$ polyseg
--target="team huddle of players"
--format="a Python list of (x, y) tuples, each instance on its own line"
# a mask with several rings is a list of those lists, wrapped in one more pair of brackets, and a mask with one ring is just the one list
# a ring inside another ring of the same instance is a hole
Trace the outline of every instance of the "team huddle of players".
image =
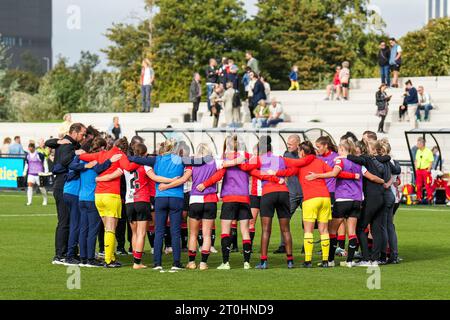
[[(153, 254), (153, 269), (162, 270), (162, 256), (164, 239), (170, 234), (173, 262), (171, 270), (175, 271), (185, 267), (181, 263), (182, 242), (187, 243), (188, 257), (187, 269), (208, 270), (208, 260), (213, 244), (219, 198), (222, 202), (220, 213), (220, 231), (222, 262), (218, 269), (227, 270), (231, 268), (229, 260), (237, 227), (241, 233), (244, 269), (249, 269), (258, 216), (261, 222), (260, 260), (254, 268), (268, 269), (268, 251), (273, 217), (277, 212), (288, 269), (294, 267), (290, 220), (297, 207), (301, 204), (304, 235), (303, 248), (305, 257), (303, 267), (312, 267), (314, 241), (313, 233), (315, 228), (319, 231), (322, 262), (318, 265), (324, 268), (333, 267), (338, 244), (348, 238), (347, 259), (341, 265), (349, 267), (398, 263), (398, 250), (393, 218), (399, 202), (398, 190), (400, 167), (390, 156), (390, 145), (386, 139), (377, 140), (376, 133), (366, 132), (360, 142), (352, 133), (347, 133), (335, 146), (329, 137), (320, 137), (314, 144), (309, 141), (301, 142), (299, 136), (293, 135), (288, 138), (288, 150), (284, 157), (273, 154), (271, 136), (262, 136), (250, 154), (237, 135), (228, 136), (225, 141), (222, 157), (215, 157), (207, 144), (199, 143), (193, 156), (189, 156), (189, 149), (185, 143), (170, 138), (161, 144), (156, 155), (149, 155), (141, 137), (134, 137), (129, 145), (126, 138), (119, 139), (110, 147), (102, 137), (95, 137), (84, 143), (70, 165), (64, 186), (64, 201), (72, 208), (77, 207), (79, 228), (69, 234), (66, 265), (77, 264), (81, 266), (115, 268), (121, 266), (115, 255), (115, 232), (124, 204), (132, 233), (133, 269), (147, 268), (142, 261), (145, 239), (148, 233)], [(104, 264), (95, 258), (96, 238), (102, 223), (104, 227)], [(302, 199), (295, 203), (290, 195), (290, 187), (294, 181), (302, 188)], [(54, 149), (67, 141), (53, 141)], [(201, 255), (200, 264), (196, 263), (197, 249)], [(356, 262), (355, 255), (359, 247), (360, 253)], [(75, 254), (79, 246), (79, 258)]]

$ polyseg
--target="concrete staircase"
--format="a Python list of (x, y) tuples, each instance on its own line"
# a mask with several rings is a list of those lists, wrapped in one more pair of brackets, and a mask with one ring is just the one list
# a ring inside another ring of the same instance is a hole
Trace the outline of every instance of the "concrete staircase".
[[(376, 131), (380, 119), (376, 116), (375, 93), (380, 83), (380, 79), (354, 79), (351, 84), (350, 101), (324, 101), (325, 94), (324, 90), (318, 90), (291, 92), (285, 91), (273, 91), (270, 97), (275, 97), (282, 103), (287, 121), (278, 125), (278, 129), (300, 129), (321, 128), (330, 133), (336, 140), (347, 131), (353, 131), (358, 137), (366, 130)], [(199, 124), (183, 123), (184, 114), (191, 113), (192, 103), (163, 103), (151, 113), (94, 113), (72, 114), (73, 121), (92, 125), (101, 130), (106, 130), (111, 123), (113, 116), (118, 116), (125, 135), (129, 137), (135, 134), (135, 130), (147, 128), (164, 128), (169, 124), (176, 128), (211, 128), (213, 120), (207, 110), (206, 103), (202, 103), (198, 114)], [(430, 122), (418, 122), (418, 128), (435, 129), (450, 128), (450, 77), (426, 77), (424, 78), (410, 78), (415, 86), (423, 85), (432, 98), (437, 110), (432, 110)], [(409, 159), (404, 132), (413, 128), (410, 123), (398, 121), (398, 107), (402, 101), (403, 88), (389, 90), (389, 94), (393, 96), (385, 127), (388, 132), (387, 136), (391, 143), (395, 154), (398, 159)], [(56, 136), (59, 124), (27, 123), (0, 123), (0, 139), (9, 136), (21, 135), (24, 146), (30, 138), (36, 140), (42, 137)], [(450, 151), (450, 136), (446, 139), (439, 138), (443, 156)], [(248, 108), (242, 107), (242, 114), (244, 121), (249, 119)], [(200, 141), (211, 140), (204, 135), (192, 140), (194, 144)], [(222, 114), (218, 126), (225, 127), (224, 118)], [(243, 128), (251, 128), (251, 124), (247, 122)], [(251, 138), (248, 147), (257, 140)], [(212, 135), (213, 140), (224, 138)], [(280, 144), (280, 152), (285, 145)], [(433, 146), (435, 142), (430, 142), (429, 147)], [(407, 79), (400, 79), (401, 84)]]

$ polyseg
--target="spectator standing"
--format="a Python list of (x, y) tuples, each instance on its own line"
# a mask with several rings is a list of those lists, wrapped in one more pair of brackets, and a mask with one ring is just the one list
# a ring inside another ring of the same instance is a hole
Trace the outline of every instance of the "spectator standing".
[(260, 75), (260, 79), (264, 86), (264, 91), (266, 96), (266, 100), (267, 102), (271, 101), (270, 99), (271, 89), (270, 85), (262, 75)]
[(350, 68), (349, 70), (350, 65), (348, 61), (344, 61), (342, 64), (342, 68), (340, 72), (339, 78), (342, 88), (342, 96), (344, 100), (348, 100), (350, 83)]
[(142, 64), (140, 84), (141, 84), (142, 100), (142, 112), (150, 112), (151, 106), (151, 94), (153, 83), (155, 78), (155, 74), (151, 64), (150, 60), (146, 58), (143, 60)]
[(189, 97), (190, 101), (193, 102), (192, 118), (191, 121), (193, 122), (197, 122), (197, 114), (199, 107), (201, 99), (201, 88), (200, 81), (201, 77), (200, 77), (199, 73), (195, 73), (192, 81), (190, 86)]
[(383, 83), (379, 88), (379, 89), (376, 93), (376, 99), (377, 111), (376, 115), (381, 118), (381, 120), (378, 127), (378, 133), (385, 133), (384, 129), (384, 125), (385, 119), (388, 113), (388, 108), (389, 102), (392, 96), (388, 96), (386, 92), (387, 86), (387, 85)]
[(71, 115), (72, 114), (68, 113), (63, 116), (63, 122), (59, 128), (58, 131), (58, 137), (61, 138), (68, 134), (70, 127), (73, 123), (72, 120)]
[(217, 68), (217, 63), (216, 59), (212, 58), (209, 61), (209, 66), (207, 67), (206, 74), (206, 79), (207, 99), (207, 106), (209, 111), (211, 111), (211, 105), (209, 99), (214, 89), (215, 84), (218, 83), (218, 77), (219, 71)]
[(14, 143), (12, 143), (9, 147), (9, 153), (13, 155), (21, 155), (25, 154), (25, 152), (21, 143), (21, 139), (20, 136), (15, 136), (14, 139)]
[(393, 73), (392, 87), (394, 88), (398, 88), (399, 86), (398, 84), (399, 74), (402, 62), (402, 49), (400, 45), (398, 45), (395, 38), (391, 38), (390, 41), (391, 48), (390, 51), (390, 56), (389, 60), (390, 68)]
[(290, 91), (295, 90), (299, 91), (298, 74), (298, 66), (296, 65), (294, 65), (291, 70), (289, 77), (290, 81), (291, 84), (289, 89), (287, 90)]
[(424, 121), (429, 121), (429, 113), (433, 108), (431, 101), (431, 96), (426, 92), (425, 91), (423, 86), (419, 86), (418, 89), (418, 107), (416, 113), (416, 117), (420, 122), (421, 120), (422, 122), (420, 110), (425, 110)]
[(261, 99), (258, 104), (255, 110), (254, 111), (254, 116), (255, 116), (252, 120), (253, 129), (254, 128), (262, 128), (267, 127), (267, 121), (269, 117), (270, 113), (269, 107), (267, 105), (265, 101), (266, 100)]
[(123, 134), (121, 126), (119, 123), (119, 117), (115, 116), (114, 118), (113, 116), (113, 123), (109, 126), (108, 130), (108, 134), (114, 138), (114, 142), (115, 141), (122, 138), (123, 136)]
[(225, 86), (228, 72), (228, 58), (224, 57), (222, 57), (221, 64), (218, 71), (218, 82), (219, 84), (223, 84), (223, 86)]
[(405, 84), (406, 88), (406, 92), (404, 94), (405, 98), (405, 102), (407, 106), (408, 117), (411, 124), (412, 128), (416, 128), (416, 113), (418, 105), (418, 93), (416, 89), (413, 85), (410, 79)]
[(378, 63), (380, 67), (381, 83), (383, 83), (387, 85), (387, 87), (390, 87), (391, 83), (390, 82), (390, 50), (387, 46), (385, 41), (381, 41), (380, 44), (380, 49), (378, 55)]
[(417, 151), (415, 157), (416, 179), (416, 193), (417, 203), (422, 203), (422, 190), (425, 186), (428, 203), (431, 204), (433, 197), (433, 192), (431, 183), (432, 181), (431, 171), (434, 158), (432, 151), (426, 147), (426, 143), (425, 138), (419, 137), (417, 141)]
[(252, 104), (253, 106), (257, 106), (261, 100), (267, 101), (267, 97), (265, 93), (265, 88), (263, 83), (258, 75), (253, 72), (253, 76), (255, 80), (255, 81), (252, 92), (253, 93), (252, 100)]
[(234, 101), (235, 95), (237, 92), (233, 87), (233, 83), (229, 82), (227, 82), (226, 86), (226, 90), (224, 93), (223, 98), (223, 102), (225, 114), (225, 121), (227, 126), (230, 127), (235, 127), (238, 125), (239, 121), (239, 116), (240, 108), (234, 106)]
[(336, 100), (339, 101), (341, 98), (341, 91), (342, 93), (340, 78), (341, 66), (336, 66), (336, 71), (333, 78), (333, 83), (328, 85), (326, 89), (327, 93), (327, 95), (325, 99), (327, 101), (331, 99), (332, 99), (332, 95), (334, 91), (336, 96)]
[(254, 113), (253, 112), (257, 105), (253, 103), (254, 88), (257, 80), (258, 80), (253, 71), (250, 71), (249, 74), (249, 79), (250, 79), (248, 87), (248, 106), (250, 113), (251, 119), (255, 118), (254, 117)]
[(250, 82), (250, 74), (251, 70), (249, 67), (245, 66), (243, 66), (243, 70), (245, 70), (245, 71), (242, 77), (242, 84), (244, 88), (245, 96), (246, 100), (248, 97)]
[(236, 90), (239, 90), (239, 77), (238, 73), (239, 69), (237, 65), (235, 63), (234, 65), (234, 60), (230, 59), (228, 61), (228, 72), (226, 78), (225, 89), (226, 87), (226, 83), (230, 82), (233, 84), (233, 88)]
[(276, 98), (273, 98), (269, 107), (269, 113), (270, 113), (269, 117), (267, 121), (267, 127), (275, 127), (280, 123), (284, 121), (283, 109), (281, 103), (278, 102)]
[(257, 59), (253, 57), (253, 56), (252, 52), (248, 51), (246, 53), (247, 66), (256, 74), (259, 75), (260, 71), (259, 67), (259, 63)]
[(10, 137), (6, 137), (3, 142), (3, 144), (1, 148), (1, 154), (9, 154), (9, 149), (11, 142), (12, 141)]
[(223, 95), (224, 91), (222, 85), (218, 83), (215, 87), (214, 92), (211, 94), (210, 99), (211, 104), (212, 108), (211, 111), (214, 118), (213, 123), (213, 128), (217, 128), (220, 114), (222, 108), (223, 100)]

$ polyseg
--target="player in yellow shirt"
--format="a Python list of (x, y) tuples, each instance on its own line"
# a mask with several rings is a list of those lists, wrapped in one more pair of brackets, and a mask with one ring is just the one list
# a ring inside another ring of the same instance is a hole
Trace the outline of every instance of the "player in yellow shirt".
[(429, 204), (431, 204), (433, 199), (432, 181), (431, 172), (432, 164), (434, 160), (433, 154), (431, 150), (425, 146), (426, 142), (424, 138), (419, 137), (417, 141), (417, 150), (415, 159), (416, 177), (416, 193), (417, 203), (422, 203), (422, 193), (423, 187), (425, 187), (427, 199)]

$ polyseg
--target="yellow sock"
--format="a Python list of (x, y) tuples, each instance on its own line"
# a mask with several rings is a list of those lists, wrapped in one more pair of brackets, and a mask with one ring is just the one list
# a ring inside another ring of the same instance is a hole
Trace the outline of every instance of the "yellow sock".
[(320, 236), (321, 241), (322, 257), (322, 261), (328, 261), (330, 246), (330, 241), (329, 234), (324, 234)]
[(115, 260), (115, 253), (114, 255), (115, 247), (115, 233), (111, 231), (105, 231), (104, 240), (104, 242), (105, 262), (108, 264)]
[(305, 233), (304, 236), (304, 242), (305, 260), (306, 262), (310, 262), (312, 261), (312, 257), (314, 244), (313, 234), (311, 233)]

